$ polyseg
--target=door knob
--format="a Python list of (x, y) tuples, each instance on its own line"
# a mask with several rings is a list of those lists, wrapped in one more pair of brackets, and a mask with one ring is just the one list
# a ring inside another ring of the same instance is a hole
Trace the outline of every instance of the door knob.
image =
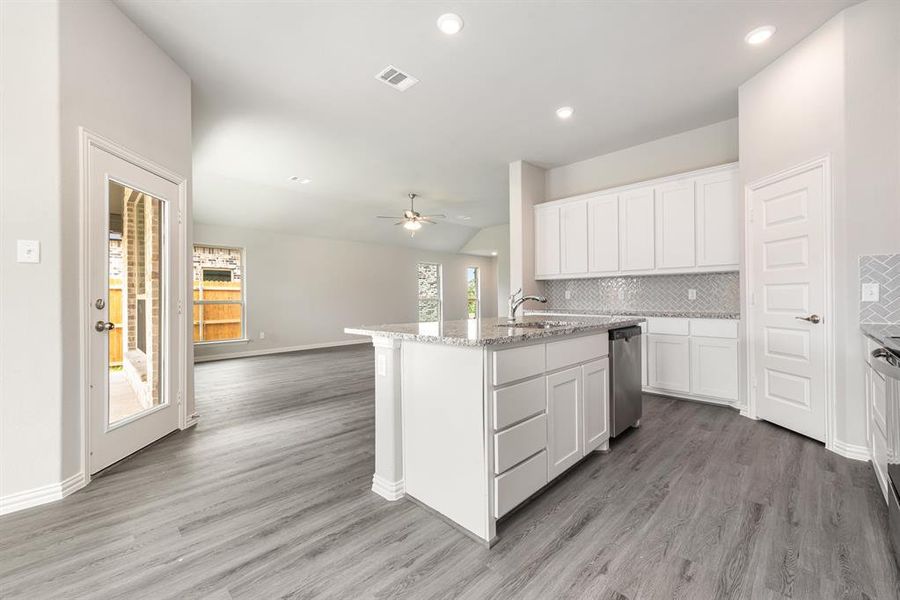
[(109, 331), (115, 329), (115, 324), (111, 322), (105, 322), (101, 320), (95, 323), (95, 330), (99, 332)]
[(821, 318), (817, 315), (813, 314), (807, 317), (794, 317), (799, 320), (804, 320), (809, 322), (813, 324), (817, 324), (821, 322)]

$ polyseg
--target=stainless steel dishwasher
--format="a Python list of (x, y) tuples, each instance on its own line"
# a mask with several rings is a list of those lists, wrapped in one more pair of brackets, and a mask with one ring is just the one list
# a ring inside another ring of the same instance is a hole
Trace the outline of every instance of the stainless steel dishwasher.
[(617, 436), (631, 426), (639, 427), (642, 411), (641, 364), (642, 359), (641, 344), (641, 327), (633, 326), (609, 331), (610, 385), (610, 400), (609, 407), (611, 437)]

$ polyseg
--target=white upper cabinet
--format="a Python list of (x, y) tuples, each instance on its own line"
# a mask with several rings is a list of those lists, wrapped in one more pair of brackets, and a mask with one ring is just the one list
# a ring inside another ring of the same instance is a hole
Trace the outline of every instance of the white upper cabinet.
[(535, 208), (534, 219), (535, 267), (535, 276), (560, 275), (560, 207), (555, 205), (545, 207), (539, 206)]
[(695, 241), (694, 218), (695, 199), (694, 190), (694, 179), (687, 179), (658, 186), (655, 190), (656, 202), (655, 212), (656, 226), (655, 244), (657, 269), (679, 269), (695, 266)]
[(586, 200), (562, 205), (559, 210), (560, 230), (560, 273), (565, 274), (585, 274), (588, 270), (588, 206)]
[(625, 192), (620, 196), (619, 215), (620, 271), (639, 271), (650, 270), (654, 268), (654, 189), (650, 187), (636, 189)]
[(699, 177), (696, 181), (697, 266), (716, 266), (737, 265), (739, 261), (739, 193), (738, 173), (735, 169)]
[(598, 276), (707, 272), (737, 270), (740, 257), (740, 218), (739, 177), (736, 165), (726, 165), (541, 204), (534, 207), (535, 239), (535, 275), (538, 280)]
[(587, 201), (588, 211), (588, 271), (593, 274), (610, 273), (616, 273), (619, 269), (619, 198), (618, 194), (610, 194), (592, 198)]

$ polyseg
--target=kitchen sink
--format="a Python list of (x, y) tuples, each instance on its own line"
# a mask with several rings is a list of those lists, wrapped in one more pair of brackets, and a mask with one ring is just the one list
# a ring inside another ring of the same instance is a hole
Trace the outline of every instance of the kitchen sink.
[(559, 327), (564, 327), (577, 325), (577, 323), (568, 321), (544, 320), (542, 321), (512, 322), (498, 324), (497, 326), (503, 328), (520, 328), (543, 329), (547, 329)]

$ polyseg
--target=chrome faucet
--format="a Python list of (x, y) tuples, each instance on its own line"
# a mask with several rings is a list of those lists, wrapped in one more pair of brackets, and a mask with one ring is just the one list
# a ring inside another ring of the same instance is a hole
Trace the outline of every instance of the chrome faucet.
[(520, 296), (523, 292), (520, 287), (517, 291), (510, 295), (509, 300), (509, 318), (514, 321), (516, 320), (516, 313), (519, 307), (526, 301), (531, 300), (543, 303), (547, 302), (546, 298), (542, 296), (536, 296), (532, 295), (526, 296)]

